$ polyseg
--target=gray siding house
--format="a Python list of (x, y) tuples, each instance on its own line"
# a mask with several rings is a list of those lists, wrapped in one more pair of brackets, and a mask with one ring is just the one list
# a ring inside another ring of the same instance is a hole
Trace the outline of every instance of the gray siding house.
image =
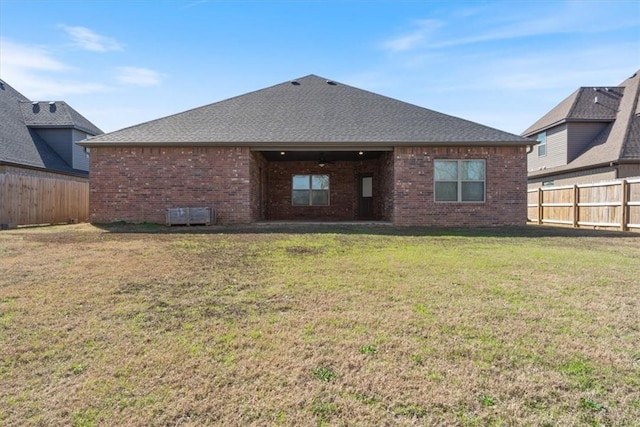
[(8, 84), (0, 80), (0, 227), (5, 228), (25, 224), (58, 222), (61, 218), (86, 220), (62, 209), (62, 205), (73, 207), (78, 196), (78, 187), (88, 187), (89, 156), (87, 150), (75, 143), (104, 132), (63, 101), (31, 101)]
[(523, 132), (523, 136), (538, 140), (539, 144), (528, 154), (528, 175), (529, 189), (545, 185), (564, 185), (586, 183), (640, 176), (640, 82), (640, 74), (636, 73), (619, 85), (611, 87), (581, 87)]

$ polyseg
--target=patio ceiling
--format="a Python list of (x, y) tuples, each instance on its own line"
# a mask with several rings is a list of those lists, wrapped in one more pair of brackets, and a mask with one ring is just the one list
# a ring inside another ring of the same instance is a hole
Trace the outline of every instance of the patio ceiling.
[(293, 151), (260, 151), (268, 161), (320, 161), (321, 159), (327, 162), (350, 161), (357, 161), (375, 159), (379, 158), (383, 151)]

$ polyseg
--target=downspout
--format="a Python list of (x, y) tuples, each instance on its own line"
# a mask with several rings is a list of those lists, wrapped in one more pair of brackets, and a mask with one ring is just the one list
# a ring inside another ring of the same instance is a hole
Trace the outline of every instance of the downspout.
[(615, 171), (615, 178), (613, 179), (620, 179), (620, 170), (619, 163), (615, 162), (610, 162), (609, 165), (609, 167), (613, 168)]

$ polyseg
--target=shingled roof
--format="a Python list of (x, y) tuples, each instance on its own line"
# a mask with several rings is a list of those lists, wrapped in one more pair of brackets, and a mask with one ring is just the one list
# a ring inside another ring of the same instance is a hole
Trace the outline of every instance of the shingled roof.
[(74, 128), (93, 135), (98, 135), (103, 133), (100, 129), (70, 106), (62, 101), (34, 102), (28, 101), (21, 101), (20, 105), (25, 124), (32, 128)]
[(547, 175), (564, 171), (608, 164), (612, 162), (636, 161), (640, 159), (640, 71), (635, 73), (616, 87), (583, 87), (576, 91), (548, 113), (523, 132), (523, 136), (531, 137), (542, 131), (563, 123), (582, 121), (583, 122), (601, 122), (610, 123), (594, 139), (583, 152), (567, 165), (556, 167), (530, 173), (530, 176)]
[(624, 93), (624, 87), (581, 87), (542, 117), (522, 133), (522, 135), (532, 135), (566, 122), (595, 121), (612, 122), (616, 117), (616, 112), (619, 106), (620, 100)]
[(118, 145), (239, 145), (260, 147), (275, 143), (293, 145), (316, 144), (338, 145), (343, 144), (394, 145), (406, 143), (416, 144), (465, 145), (529, 145), (531, 140), (469, 121), (440, 113), (313, 75), (309, 75), (301, 78), (177, 114), (85, 140), (80, 144), (85, 146)]
[(5, 82), (0, 81), (0, 162), (45, 169), (59, 172), (77, 174), (86, 174), (86, 172), (74, 169), (61, 158), (36, 132), (34, 128), (75, 128), (90, 134), (99, 134), (103, 132), (76, 111), (63, 102), (58, 101), (51, 103), (33, 103), (27, 98)]

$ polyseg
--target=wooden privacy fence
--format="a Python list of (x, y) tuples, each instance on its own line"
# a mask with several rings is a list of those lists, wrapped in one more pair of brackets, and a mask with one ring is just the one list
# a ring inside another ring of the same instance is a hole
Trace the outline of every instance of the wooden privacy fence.
[(67, 223), (87, 221), (89, 216), (89, 180), (57, 178), (16, 174), (0, 174), (0, 228), (8, 228), (25, 225)]
[(614, 228), (625, 231), (640, 231), (640, 178), (633, 178), (614, 181), (590, 184), (581, 184), (569, 186), (543, 187), (528, 190), (528, 220), (540, 224), (560, 224), (575, 227)]

